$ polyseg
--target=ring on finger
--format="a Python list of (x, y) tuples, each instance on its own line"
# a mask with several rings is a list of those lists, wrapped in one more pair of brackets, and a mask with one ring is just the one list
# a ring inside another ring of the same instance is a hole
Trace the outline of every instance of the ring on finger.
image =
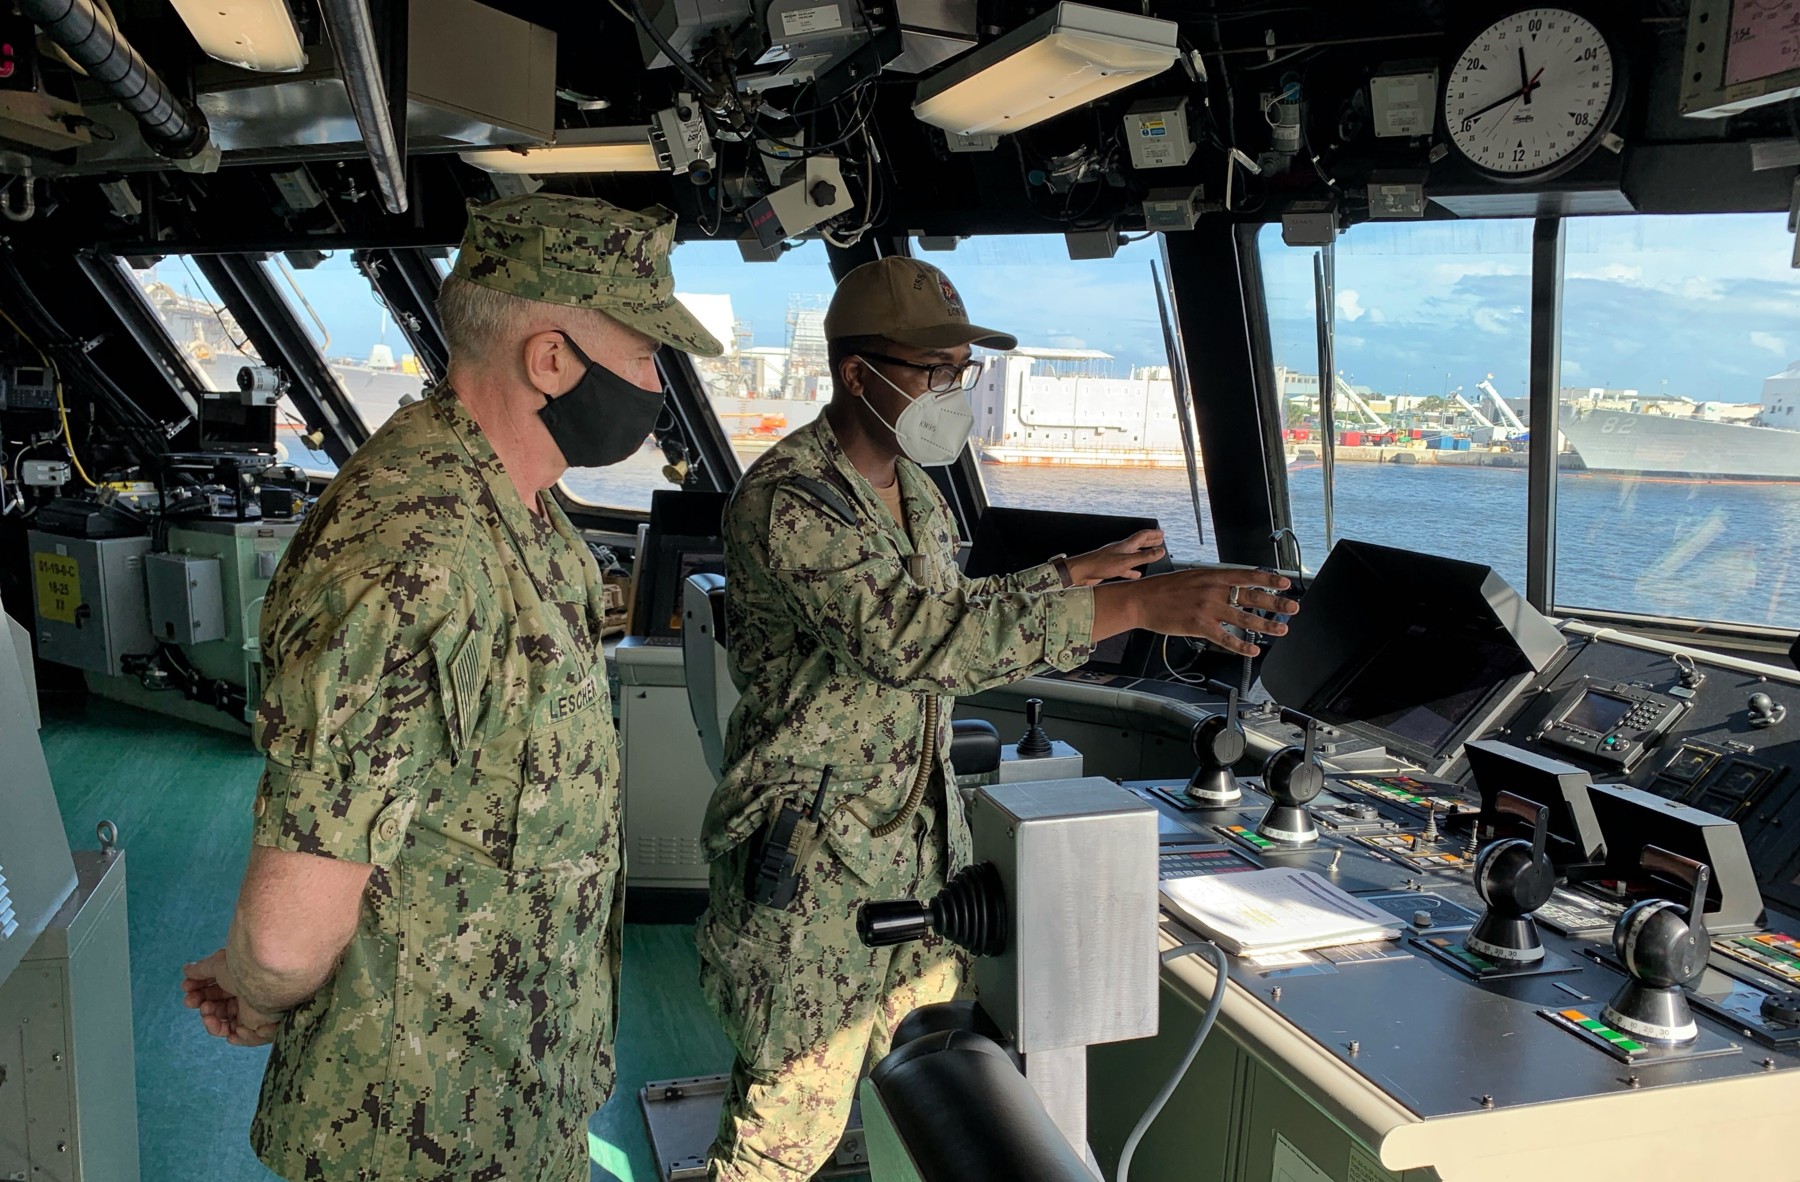
[(1230, 606), (1237, 607), (1240, 603), (1240, 594), (1242, 587), (1238, 585), (1232, 585), (1229, 590), (1228, 602)]

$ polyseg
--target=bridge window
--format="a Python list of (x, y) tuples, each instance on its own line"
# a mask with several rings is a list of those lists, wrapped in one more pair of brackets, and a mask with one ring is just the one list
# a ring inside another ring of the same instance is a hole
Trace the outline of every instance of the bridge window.
[[(263, 364), (254, 345), (191, 257), (174, 254), (138, 270), (119, 264), (137, 287), (151, 313), (179, 351), (204, 389), (219, 392), (237, 392), (239, 370)], [(332, 472), (336, 467), (324, 451), (311, 449), (303, 439), (307, 429), (298, 408), (285, 395), (277, 407), (277, 441), (292, 461), (310, 470)]]
[(1557, 500), (1556, 597), (1559, 605), (1790, 628), (1800, 621), (1800, 384), (1800, 274), (1788, 265), (1793, 238), (1781, 213), (1570, 219), (1566, 224), (1560, 469)]
[[(746, 263), (735, 241), (698, 241), (679, 245), (672, 255), (677, 294), (727, 350), (721, 358), (693, 358), (709, 400), (741, 464), (746, 467), (784, 435), (814, 419), (831, 396), (825, 369), (822, 320), (833, 286), (824, 246), (816, 241), (804, 242), (772, 262)], [(648, 510), (653, 490), (672, 487), (664, 470), (671, 460), (651, 437), (630, 459), (611, 467), (573, 470), (564, 478), (564, 489), (576, 499), (601, 506)]]
[(1126, 243), (1112, 259), (1071, 261), (1062, 234), (980, 236), (961, 243), (953, 253), (920, 252), (919, 256), (941, 267), (961, 292), (973, 321), (1017, 336), (1020, 347), (1009, 354), (988, 354), (986, 367), (970, 397), (976, 415), (973, 439), (989, 503), (1012, 507), (1149, 517), (1159, 520), (1177, 560), (1217, 560), (1202, 471), (1201, 510), (1205, 536), (1197, 529), (1168, 359), (1150, 272), (1152, 260), (1161, 268), (1160, 240), (1154, 237)]
[(295, 265), (306, 260), (276, 254), (265, 264), (275, 285), (288, 299), (296, 322), (307, 331), (338, 382), (351, 399), (366, 427), (373, 433), (401, 406), (423, 395), (427, 379), (400, 326), (396, 325), (366, 276), (353, 264), (350, 251), (337, 251), (308, 266)]
[[(1527, 220), (1363, 222), (1341, 235), (1335, 245), (1333, 403), (1337, 444), (1333, 485), (1333, 538), (1349, 537), (1488, 564), (1523, 592), (1526, 568), (1529, 325), (1532, 224)], [(1268, 224), (1258, 234), (1275, 376), (1280, 399), (1292, 516), (1308, 567), (1316, 567), (1326, 556), (1324, 451), (1314, 269), (1318, 249), (1285, 246), (1279, 224)]]

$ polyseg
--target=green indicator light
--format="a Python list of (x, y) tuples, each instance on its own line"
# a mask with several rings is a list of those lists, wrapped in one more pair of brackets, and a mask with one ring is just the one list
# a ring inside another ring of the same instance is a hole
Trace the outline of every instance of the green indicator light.
[(1617, 1045), (1623, 1050), (1633, 1053), (1643, 1051), (1645, 1048), (1640, 1044), (1628, 1038), (1623, 1038), (1618, 1041)]

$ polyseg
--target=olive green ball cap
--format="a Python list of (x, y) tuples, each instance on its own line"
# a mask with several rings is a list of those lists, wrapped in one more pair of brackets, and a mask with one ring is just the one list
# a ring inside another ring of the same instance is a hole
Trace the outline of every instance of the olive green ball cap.
[(654, 339), (695, 355), (718, 356), (724, 352), (721, 344), (675, 297), (669, 255), (674, 243), (676, 216), (663, 207), (631, 212), (601, 200), (535, 192), (471, 207), (467, 227), (453, 273), (481, 286), (531, 300), (597, 310)]
[(837, 286), (823, 322), (827, 341), (856, 336), (878, 336), (906, 345), (932, 349), (947, 349), (969, 344), (1000, 350), (1012, 350), (1018, 343), (1013, 335), (970, 324), (961, 296), (942, 271), (932, 265), (912, 258), (891, 256), (854, 267)]

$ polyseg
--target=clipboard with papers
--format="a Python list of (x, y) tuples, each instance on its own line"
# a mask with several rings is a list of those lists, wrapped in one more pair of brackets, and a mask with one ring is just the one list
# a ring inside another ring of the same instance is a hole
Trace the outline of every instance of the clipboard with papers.
[(1299, 951), (1399, 938), (1402, 926), (1397, 917), (1341, 890), (1315, 872), (1290, 868), (1276, 868), (1240, 873), (1164, 880), (1161, 885), (1162, 900), (1172, 915), (1235, 956)]

